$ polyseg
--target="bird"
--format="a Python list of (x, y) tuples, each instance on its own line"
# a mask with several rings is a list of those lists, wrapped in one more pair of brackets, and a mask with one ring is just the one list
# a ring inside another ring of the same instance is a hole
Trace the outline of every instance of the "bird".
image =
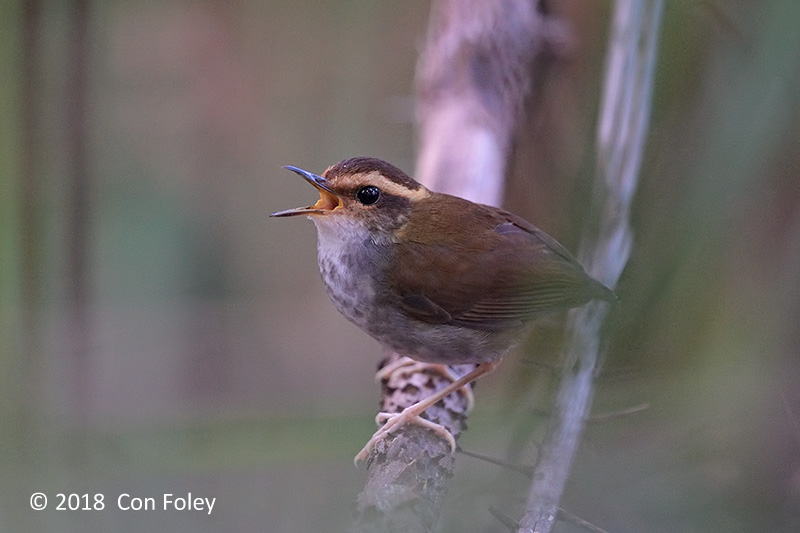
[(404, 356), (407, 361), (436, 365), (476, 364), (475, 369), (461, 377), (451, 376), (452, 384), (398, 413), (381, 413), (378, 419), (385, 422), (356, 457), (356, 464), (367, 458), (375, 443), (408, 422), (427, 426), (447, 440), (453, 453), (457, 447), (449, 431), (420, 417), (424, 410), (495, 369), (505, 353), (518, 343), (535, 319), (555, 311), (578, 307), (596, 299), (612, 303), (618, 302), (615, 292), (587, 274), (580, 262), (556, 240), (526, 220), (503, 209), (429, 190), (394, 165), (373, 157), (353, 157), (331, 166), (320, 175), (292, 166), (283, 167), (299, 175), (316, 188), (320, 198), (313, 205), (276, 212), (270, 217), (308, 216), (315, 224), (318, 236), (318, 267), (329, 297), (339, 312), (387, 349)]

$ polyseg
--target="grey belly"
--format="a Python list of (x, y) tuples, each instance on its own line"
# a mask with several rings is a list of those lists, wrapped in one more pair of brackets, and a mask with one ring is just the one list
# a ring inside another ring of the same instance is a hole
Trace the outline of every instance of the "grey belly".
[(329, 296), (338, 310), (348, 319), (387, 348), (420, 361), (447, 364), (479, 363), (496, 359), (510, 347), (513, 336), (497, 332), (490, 333), (447, 324), (428, 324), (412, 318), (383, 298), (375, 290), (376, 280), (367, 275), (357, 275), (353, 272), (342, 272), (342, 268), (331, 261), (320, 259), (320, 270)]

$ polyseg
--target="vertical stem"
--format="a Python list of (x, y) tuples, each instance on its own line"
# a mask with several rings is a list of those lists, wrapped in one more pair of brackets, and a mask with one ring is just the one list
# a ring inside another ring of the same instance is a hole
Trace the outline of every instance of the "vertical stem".
[[(40, 214), (37, 208), (39, 192), (38, 168), (36, 163), (39, 152), (39, 126), (37, 107), (40, 94), (38, 89), (40, 21), (40, 2), (36, 0), (25, 0), (22, 7), (22, 31), (20, 105), (21, 150), (20, 187), (20, 252), (21, 291), (20, 295), (21, 311), (21, 348), (23, 383), (30, 384), (35, 383), (34, 359), (38, 351), (39, 317), (41, 298), (41, 241)], [(29, 386), (24, 399), (34, 404), (23, 408), (35, 407), (35, 386)]]
[(535, 60), (546, 45), (546, 20), (539, 11), (539, 3), (526, 0), (439, 0), (432, 3), (428, 42), (417, 68), (417, 105), (419, 145), (415, 178), (433, 190), (453, 194), (477, 202), (496, 206), (502, 203), (508, 159), (532, 82), (543, 73), (533, 70)]
[[(577, 256), (592, 275), (609, 286), (615, 286), (630, 254), (632, 234), (629, 222), (629, 213), (643, 154), (650, 113), (650, 105), (663, 0), (617, 0), (612, 25), (597, 139), (596, 187), (593, 202), (599, 217), (597, 234), (585, 234)], [(578, 449), (585, 419), (590, 409), (593, 393), (593, 380), (598, 364), (600, 345), (600, 330), (608, 308), (603, 303), (593, 302), (571, 313), (568, 325), (568, 343), (563, 356), (562, 377), (553, 415), (543, 442), (531, 485), (527, 510), (520, 524), (520, 532), (550, 532), (558, 517), (558, 508), (574, 457)]]
[(88, 370), (88, 301), (89, 297), (88, 262), (89, 190), (90, 186), (88, 156), (88, 120), (87, 113), (89, 42), (88, 38), (89, 0), (72, 0), (69, 30), (68, 52), (69, 76), (67, 82), (67, 142), (69, 188), (67, 202), (67, 303), (69, 312), (68, 321), (68, 350), (73, 372), (73, 389), (76, 406), (81, 417), (85, 416), (88, 400), (87, 374)]

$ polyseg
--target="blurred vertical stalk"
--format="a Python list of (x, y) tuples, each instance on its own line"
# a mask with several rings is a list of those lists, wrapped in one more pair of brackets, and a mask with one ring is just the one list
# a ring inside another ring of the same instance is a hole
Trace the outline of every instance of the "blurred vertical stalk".
[(432, 4), (427, 45), (417, 68), (417, 115), (419, 143), (415, 178), (433, 190), (456, 195), (476, 202), (497, 206), (502, 203), (509, 156), (524, 112), (525, 101), (535, 80), (544, 78), (543, 65), (535, 65), (537, 57), (547, 52), (554, 24), (548, 22), (542, 2), (525, 0), (439, 0)]
[[(578, 252), (578, 258), (590, 274), (611, 287), (615, 286), (629, 257), (632, 240), (629, 214), (643, 155), (650, 114), (651, 98), (664, 0), (617, 0), (614, 8), (596, 143), (597, 159), (594, 196), (592, 202), (597, 219), (596, 229), (586, 232)], [(605, 304), (594, 302), (572, 312), (567, 325), (568, 341), (563, 357), (562, 375), (553, 415), (544, 438), (530, 488), (527, 509), (520, 524), (519, 532), (549, 532), (558, 518), (559, 504), (590, 408), (600, 349), (600, 330), (608, 309)]]
[(89, 0), (72, 0), (70, 10), (68, 52), (69, 76), (67, 82), (67, 146), (69, 188), (67, 202), (67, 296), (68, 314), (67, 335), (68, 349), (73, 375), (73, 396), (77, 413), (82, 421), (88, 408), (88, 346), (89, 342), (88, 319), (89, 282), (88, 278), (89, 226), (89, 193), (90, 185), (88, 155), (88, 106), (89, 38)]
[[(40, 215), (37, 206), (40, 189), (38, 175), (37, 158), (39, 154), (39, 136), (38, 105), (40, 96), (38, 79), (40, 59), (40, 2), (36, 0), (27, 0), (22, 3), (22, 26), (20, 60), (20, 166), (19, 226), (20, 230), (19, 255), (20, 281), (20, 353), (21, 383), (28, 384), (30, 390), (25, 391), (25, 402), (35, 400), (34, 381), (35, 359), (39, 350), (39, 319), (40, 315), (42, 274), (41, 269), (41, 252), (42, 234), (40, 224)], [(33, 408), (31, 405), (22, 405), (21, 409)]]

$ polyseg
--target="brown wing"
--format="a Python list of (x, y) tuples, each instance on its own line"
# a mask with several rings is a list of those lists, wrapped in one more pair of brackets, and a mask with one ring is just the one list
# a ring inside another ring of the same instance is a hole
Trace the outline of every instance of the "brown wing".
[[(389, 271), (389, 281), (399, 298), (399, 305), (410, 315), (422, 321), (432, 323), (450, 323), (481, 330), (504, 329), (520, 325), (525, 321), (549, 311), (579, 306), (594, 298), (614, 300), (613, 292), (588, 276), (572, 255), (552, 238), (526, 221), (504, 211), (471, 203), (452, 197), (445, 197), (449, 206), (436, 202), (442, 208), (426, 210), (427, 220), (412, 216), (419, 226), (408, 225), (403, 243), (397, 244), (395, 265), (405, 265)], [(442, 225), (444, 208), (451, 223)]]

